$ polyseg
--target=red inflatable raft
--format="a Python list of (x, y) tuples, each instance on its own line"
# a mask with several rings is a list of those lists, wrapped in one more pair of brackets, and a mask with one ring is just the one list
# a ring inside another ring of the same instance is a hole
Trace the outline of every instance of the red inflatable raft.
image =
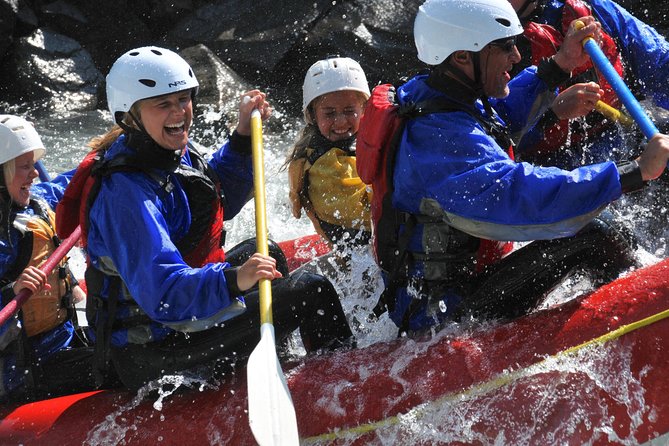
[[(424, 339), (401, 339), (360, 349), (307, 359), (300, 363), (286, 366), (286, 374), (296, 411), (301, 444), (412, 444), (641, 444), (669, 433), (669, 320), (669, 259), (637, 271), (586, 296), (508, 323), (486, 326), (449, 328)], [(160, 400), (155, 395), (145, 398), (123, 391), (104, 391), (76, 395), (3, 409), (0, 425), (0, 444), (77, 445), (87, 444), (162, 445), (206, 444), (251, 445), (256, 444), (248, 426), (245, 371), (240, 371), (218, 388), (188, 389)]]

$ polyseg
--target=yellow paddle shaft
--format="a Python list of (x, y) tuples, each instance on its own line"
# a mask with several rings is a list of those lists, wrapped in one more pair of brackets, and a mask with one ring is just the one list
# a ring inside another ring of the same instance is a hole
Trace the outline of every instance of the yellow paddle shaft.
[[(263, 138), (261, 112), (254, 110), (251, 116), (251, 132), (253, 167), (254, 193), (255, 206), (256, 236), (257, 252), (264, 255), (269, 255), (268, 242), (268, 229), (266, 207)], [(259, 288), (259, 299), (261, 324), (268, 323), (273, 324), (272, 313), (271, 281), (265, 279), (261, 279), (258, 284)]]
[(610, 120), (615, 122), (619, 122), (625, 126), (630, 126), (634, 123), (631, 117), (619, 110), (611, 106), (600, 100), (596, 104), (595, 109), (600, 113)]

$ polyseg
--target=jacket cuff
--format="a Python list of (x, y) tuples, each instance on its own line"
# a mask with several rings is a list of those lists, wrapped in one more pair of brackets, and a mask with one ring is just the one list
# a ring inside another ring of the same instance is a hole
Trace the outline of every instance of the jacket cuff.
[(620, 178), (622, 192), (627, 193), (637, 191), (643, 188), (646, 184), (643, 180), (640, 168), (637, 162), (633, 160), (617, 162), (616, 164)]
[(11, 282), (4, 286), (0, 289), (0, 297), (2, 304), (3, 307), (7, 305), (16, 295), (14, 292), (13, 287), (15, 283), (16, 282)]
[(550, 107), (544, 113), (539, 119), (536, 126), (542, 129), (547, 129), (552, 127), (560, 121), (559, 117), (555, 113)]
[(231, 135), (229, 139), (230, 145), (231, 150), (243, 154), (250, 155), (252, 151), (251, 144), (251, 135), (247, 136), (241, 135), (235, 130)]
[(571, 74), (562, 70), (553, 58), (544, 58), (539, 62), (537, 69), (537, 76), (544, 81), (550, 90), (554, 90), (568, 80), (571, 76)]
[(244, 294), (238, 287), (237, 282), (237, 277), (238, 267), (231, 267), (233, 268), (228, 268), (223, 271), (227, 286), (229, 292), (231, 296), (240, 296)]

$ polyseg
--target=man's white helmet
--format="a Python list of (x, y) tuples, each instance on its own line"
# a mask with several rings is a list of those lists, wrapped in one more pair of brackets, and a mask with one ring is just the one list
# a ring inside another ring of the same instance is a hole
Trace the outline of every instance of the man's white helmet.
[(113, 119), (118, 124), (123, 117), (123, 113), (128, 112), (135, 102), (140, 100), (191, 89), (196, 93), (199, 84), (189, 64), (181, 56), (170, 50), (152, 46), (134, 49), (127, 52), (117, 59), (106, 78), (106, 87), (108, 106)]
[(306, 74), (303, 86), (303, 112), (305, 112), (310, 103), (316, 98), (324, 94), (344, 90), (351, 90), (363, 93), (367, 99), (371, 95), (365, 74), (358, 62), (350, 58), (344, 57), (333, 57), (322, 60), (319, 60), (310, 67)]
[(46, 151), (40, 137), (32, 124), (24, 119), (13, 115), (0, 115), (0, 164), (3, 164), (24, 154), (30, 152), (34, 152), (34, 161), (38, 160), (44, 155)]
[(419, 9), (414, 24), (414, 38), (420, 60), (429, 65), (438, 65), (455, 51), (464, 50), (478, 52), (492, 41), (518, 35), (523, 32), (523, 28), (513, 8), (508, 0), (427, 0)]

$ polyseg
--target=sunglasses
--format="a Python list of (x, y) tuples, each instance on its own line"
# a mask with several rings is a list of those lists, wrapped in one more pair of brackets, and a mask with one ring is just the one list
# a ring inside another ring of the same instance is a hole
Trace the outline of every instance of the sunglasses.
[(517, 36), (513, 36), (508, 38), (498, 39), (493, 41), (489, 43), (489, 45), (495, 46), (501, 49), (505, 52), (509, 53), (513, 51), (516, 46), (517, 40)]

